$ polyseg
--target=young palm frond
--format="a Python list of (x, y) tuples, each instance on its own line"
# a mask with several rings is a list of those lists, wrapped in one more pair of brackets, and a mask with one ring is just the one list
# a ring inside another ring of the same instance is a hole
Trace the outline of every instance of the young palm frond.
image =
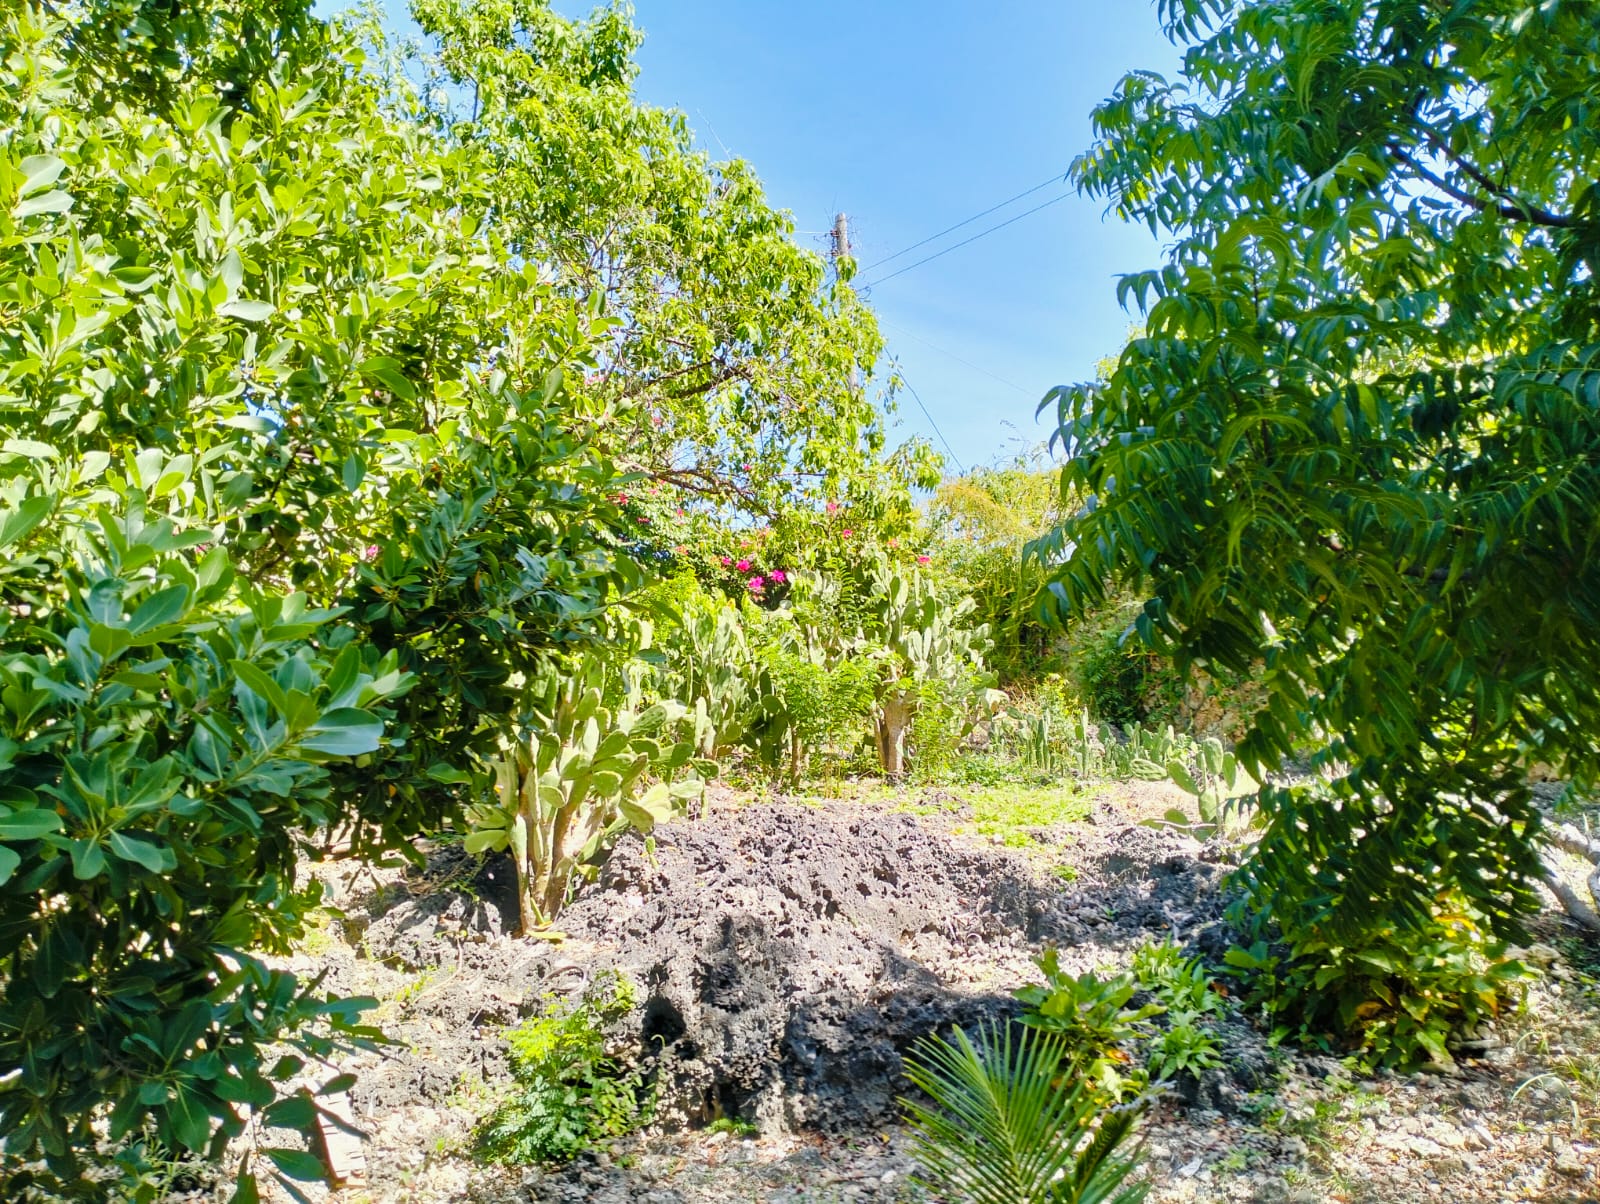
[(1063, 1090), (1058, 1075), (1068, 1050), (1060, 1036), (1011, 1024), (994, 1030), (981, 1029), (977, 1046), (959, 1029), (949, 1041), (937, 1038), (921, 1041), (907, 1060), (907, 1078), (934, 1101), (934, 1107), (907, 1100), (923, 1172), (923, 1185), (953, 1201), (969, 1204), (1137, 1204), (1147, 1195), (1147, 1185), (1126, 1183), (1136, 1168), (1136, 1159), (1115, 1157), (1116, 1150), (1132, 1131), (1139, 1108), (1103, 1108), (1082, 1088)]

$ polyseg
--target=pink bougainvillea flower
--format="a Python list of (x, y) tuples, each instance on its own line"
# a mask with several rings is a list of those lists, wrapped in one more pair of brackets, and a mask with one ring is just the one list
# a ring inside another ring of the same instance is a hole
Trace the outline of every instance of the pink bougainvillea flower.
[(376, 559), (380, 553), (381, 548), (377, 545), (368, 545), (365, 549), (364, 555), (366, 560), (370, 561)]
[(753, 591), (759, 591), (763, 589), (765, 582), (763, 577), (758, 575), (750, 578), (747, 584), (748, 588)]
[(918, 564), (925, 564), (930, 562), (931, 557), (927, 555), (918, 555), (916, 558)]
[(720, 563), (724, 566), (728, 566), (732, 564), (731, 558), (727, 556), (723, 556)]
[(687, 550), (686, 545), (678, 544), (680, 545), (674, 545), (673, 550), (674, 554), (683, 555)]
[(826, 512), (830, 514), (837, 512), (839, 508), (838, 502), (829, 501), (826, 505)]
[(736, 566), (739, 572), (748, 572), (751, 567), (751, 562), (747, 559), (740, 559)]
[(786, 581), (786, 575), (784, 571), (780, 569), (775, 569), (770, 574), (770, 581), (780, 584)]
[(679, 517), (686, 515), (686, 510), (682, 507), (678, 507), (676, 512)]
[(890, 538), (887, 542), (887, 546), (890, 548), (898, 548), (898, 538)]
[(624, 505), (628, 503), (628, 496), (624, 493), (619, 493), (616, 497), (617, 504)]
[(650, 521), (648, 516), (640, 515), (637, 520), (640, 525), (647, 525)]
[(742, 471), (748, 473), (753, 471), (753, 465), (749, 463), (742, 464)]
[(843, 537), (847, 539), (851, 538), (853, 535), (853, 529), (845, 528), (842, 533)]

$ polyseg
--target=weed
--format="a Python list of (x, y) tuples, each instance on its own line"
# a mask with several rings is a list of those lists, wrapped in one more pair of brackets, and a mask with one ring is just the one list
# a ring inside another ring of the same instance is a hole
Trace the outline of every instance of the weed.
[(1347, 944), (1309, 927), (1293, 932), (1290, 941), (1274, 946), (1263, 940), (1228, 950), (1224, 960), (1249, 986), (1249, 1000), (1281, 1023), (1276, 1035), (1327, 1050), (1351, 1049), (1367, 1067), (1411, 1068), (1427, 1062), (1452, 1064), (1447, 1042), (1460, 1031), (1476, 1029), (1518, 996), (1533, 971), (1489, 937), (1467, 908), (1441, 906), (1422, 930), (1381, 929), (1364, 933), (1357, 942)]
[(1033, 832), (1082, 821), (1088, 814), (1094, 793), (1073, 785), (1057, 785), (1032, 787), (1010, 786), (978, 788), (967, 797), (972, 809), (972, 830), (984, 837), (999, 836), (1004, 844), (1016, 848), (1026, 848), (1034, 843)]
[(1154, 1030), (1148, 1019), (1162, 1011), (1160, 1005), (1128, 1006), (1138, 987), (1128, 974), (1103, 978), (1091, 971), (1075, 976), (1061, 970), (1055, 949), (1047, 949), (1037, 962), (1046, 982), (1017, 990), (1016, 997), (1025, 1005), (1024, 1024), (1064, 1037), (1071, 1077), (1087, 1084), (1102, 1100), (1114, 1101), (1137, 1094), (1144, 1086), (1145, 1071), (1135, 1064), (1128, 1048), (1136, 1041), (1150, 1037)]
[(344, 917), (333, 908), (322, 906), (309, 911), (304, 917), (302, 934), (297, 943), (298, 951), (311, 958), (323, 958), (333, 951), (338, 941), (337, 923)]
[(757, 1126), (745, 1120), (736, 1117), (726, 1116), (721, 1116), (712, 1121), (704, 1130), (709, 1134), (726, 1133), (734, 1137), (744, 1138), (758, 1136), (759, 1130)]
[(653, 1106), (653, 1091), (638, 1068), (629, 1068), (607, 1051), (605, 1029), (632, 1010), (636, 990), (626, 978), (615, 972), (595, 978), (576, 1002), (546, 995), (546, 1012), (506, 1031), (514, 1083), (479, 1132), (480, 1149), (493, 1160), (516, 1163), (568, 1160), (598, 1142), (625, 1134), (648, 1122)]
[(1134, 954), (1131, 970), (1141, 988), (1151, 993), (1169, 1012), (1192, 1014), (1196, 1016), (1221, 1015), (1226, 1012), (1226, 1004), (1216, 989), (1216, 982), (1206, 971), (1199, 957), (1185, 957), (1177, 943), (1168, 940), (1142, 946)]

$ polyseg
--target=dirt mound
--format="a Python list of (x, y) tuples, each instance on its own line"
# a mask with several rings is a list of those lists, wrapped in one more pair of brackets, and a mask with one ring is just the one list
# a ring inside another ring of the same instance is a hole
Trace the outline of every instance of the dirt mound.
[(562, 916), (561, 927), (572, 937), (616, 951), (606, 961), (628, 972), (644, 989), (643, 1050), (655, 1058), (663, 1102), (674, 1120), (693, 1123), (731, 1114), (770, 1127), (850, 1129), (885, 1118), (893, 1106), (902, 1052), (913, 1040), (951, 1024), (967, 1025), (1010, 1008), (1007, 995), (978, 985), (1000, 953), (1025, 961), (1025, 941), (1047, 910), (1022, 866), (1006, 855), (935, 840), (910, 816), (865, 812), (846, 819), (795, 806), (748, 808), (705, 824), (670, 825), (659, 830), (653, 856), (638, 841), (623, 846)]
[(393, 1093), (374, 1082), (363, 1089), (381, 1107), (394, 1092), (434, 1096), (459, 1065), (498, 1071), (496, 1028), (534, 1010), (544, 992), (574, 990), (600, 970), (621, 969), (640, 987), (640, 1006), (620, 1040), (655, 1067), (661, 1124), (688, 1127), (730, 1115), (770, 1130), (856, 1131), (894, 1116), (905, 1050), (920, 1037), (1015, 1012), (1010, 991), (1034, 974), (1030, 961), (1042, 943), (1061, 945), (1065, 965), (1090, 968), (1149, 928), (1191, 929), (1216, 872), (1194, 858), (1199, 847), (1172, 833), (1125, 825), (1085, 829), (1069, 853), (1078, 877), (1071, 885), (1038, 875), (1019, 853), (934, 832), (913, 815), (857, 806), (758, 805), (721, 810), (704, 820), (662, 825), (652, 845), (626, 840), (561, 916), (562, 945), (507, 939), (516, 911), (509, 864), (494, 860), (479, 866), (452, 848), (438, 851), (420, 888), (378, 906), (363, 938), (368, 953), (395, 966), (473, 978), (423, 1002), (444, 1046), (467, 1045), (434, 1075), (423, 1066), (397, 1066)]
[[(561, 918), (568, 935), (616, 953), (600, 960), (627, 971), (646, 990), (641, 1031), (644, 1053), (655, 1059), (667, 1119), (694, 1124), (730, 1114), (772, 1128), (853, 1131), (889, 1118), (903, 1085), (901, 1056), (916, 1039), (1015, 1011), (1009, 992), (1031, 973), (1030, 958), (1041, 942), (1077, 945), (1110, 933), (1103, 878), (1071, 890), (1041, 879), (1012, 851), (935, 836), (913, 816), (863, 808), (826, 811), (796, 806), (758, 806), (659, 830), (653, 855), (638, 841), (622, 846)], [(1138, 864), (1141, 883), (1151, 861), (1176, 856), (1161, 833), (1135, 828), (1120, 869)], [(1191, 908), (1196, 884), (1187, 881), (1172, 893)], [(1101, 959), (1084, 950), (1085, 966)]]

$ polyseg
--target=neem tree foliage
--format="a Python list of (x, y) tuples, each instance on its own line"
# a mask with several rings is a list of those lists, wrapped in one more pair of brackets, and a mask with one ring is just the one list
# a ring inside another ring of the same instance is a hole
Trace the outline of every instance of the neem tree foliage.
[[(237, 2), (173, 5), (111, 0), (74, 7), (13, 4), (0, 13), (0, 952), (0, 1131), (9, 1160), (46, 1156), (66, 1176), (104, 1118), (111, 1141), (213, 1151), (298, 1068), (263, 1061), (265, 1046), (319, 1014), (345, 1024), (357, 1012), (252, 959), (293, 939), (315, 894), (296, 882), (297, 862), (337, 839), (356, 853), (399, 847), (446, 822), (552, 662), (601, 649), (620, 601), (646, 576), (617, 498), (645, 473), (667, 479), (686, 464), (705, 490), (776, 499), (796, 468), (867, 478), (878, 415), (851, 377), (878, 346), (870, 318), (800, 251), (742, 167), (715, 171), (690, 151), (677, 119), (638, 110), (626, 91), (633, 34), (611, 17), (573, 27), (531, 4), (524, 15), (565, 52), (541, 59), (533, 104), (567, 115), (543, 125), (485, 102), (482, 123), (444, 121), (394, 74), (370, 67), (354, 33), (310, 19), (305, 4)], [(577, 249), (598, 237), (621, 251), (596, 288)], [(663, 200), (622, 187), (642, 173), (672, 182)], [(304, 1100), (287, 1100), (274, 1122), (308, 1121)], [(281, 1170), (316, 1175), (302, 1154), (278, 1153)], [(699, 249), (706, 230), (720, 231), (720, 259)], [(0, 1180), (0, 1195), (22, 1191), (28, 1172)], [(450, 17), (476, 32), (481, 18), (463, 7)], [(715, 429), (695, 426), (701, 405), (715, 408)]]
[(1057, 390), (1062, 438), (1075, 455), (1063, 482), (1096, 502), (1040, 548), (1060, 564), (1053, 589), (1067, 606), (1098, 602), (1114, 581), (1145, 591), (1141, 636), (1181, 657), (1245, 671), (1261, 660), (1271, 698), (1242, 747), (1257, 772), (1310, 743), (1338, 778), (1333, 793), (1267, 790), (1269, 826), (1252, 874), (1286, 917), (1353, 927), (1420, 920), (1444, 892), (1460, 892), (1504, 930), (1534, 901), (1539, 817), (1523, 781), (1530, 760), (1589, 782), (1600, 768), (1600, 136), (1600, 25), (1592, 2), (1500, 0), (1163, 0), (1166, 29), (1187, 50), (1178, 80), (1131, 73), (1095, 114), (1099, 143), (1075, 167), (1080, 184), (1119, 213), (1175, 238), (1165, 267), (1124, 278), (1118, 295), (1141, 306), (1148, 332), (1128, 345), (1103, 382)]

